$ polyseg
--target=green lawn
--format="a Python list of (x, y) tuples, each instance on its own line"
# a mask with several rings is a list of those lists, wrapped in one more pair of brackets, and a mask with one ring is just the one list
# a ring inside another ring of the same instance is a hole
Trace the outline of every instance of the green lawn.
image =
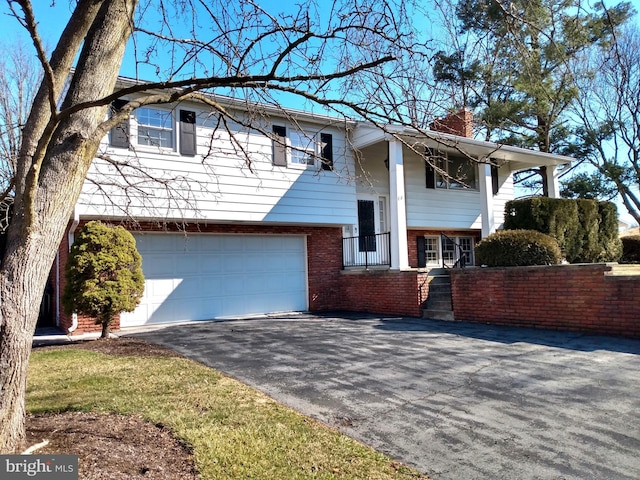
[(27, 395), (27, 408), (30, 413), (73, 411), (111, 412), (123, 414), (137, 414), (150, 421), (167, 426), (177, 436), (193, 448), (196, 465), (203, 479), (230, 479), (245, 478), (268, 479), (407, 479), (426, 478), (363, 445), (281, 405), (259, 392), (198, 363), (183, 358), (167, 357), (127, 357), (106, 355), (82, 349), (56, 349), (32, 352)]

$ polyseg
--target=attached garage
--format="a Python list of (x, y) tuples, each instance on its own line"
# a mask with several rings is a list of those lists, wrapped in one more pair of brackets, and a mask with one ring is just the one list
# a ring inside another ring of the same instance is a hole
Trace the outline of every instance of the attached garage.
[(134, 326), (155, 323), (164, 323), (221, 318), (290, 311), (303, 311), (308, 309), (307, 281), (306, 241), (304, 236), (290, 235), (237, 235), (136, 233), (137, 247), (143, 258), (143, 269), (146, 279), (144, 297), (135, 312), (121, 314), (121, 326)]

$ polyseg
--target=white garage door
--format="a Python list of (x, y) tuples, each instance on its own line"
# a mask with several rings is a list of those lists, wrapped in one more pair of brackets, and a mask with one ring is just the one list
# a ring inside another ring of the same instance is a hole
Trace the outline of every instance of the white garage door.
[(191, 234), (135, 234), (138, 249), (143, 258), (143, 269), (145, 276), (145, 293), (140, 305), (134, 312), (121, 314), (121, 326), (133, 326), (151, 323), (164, 323), (289, 311), (307, 310), (307, 283), (305, 238), (300, 236), (238, 236)]

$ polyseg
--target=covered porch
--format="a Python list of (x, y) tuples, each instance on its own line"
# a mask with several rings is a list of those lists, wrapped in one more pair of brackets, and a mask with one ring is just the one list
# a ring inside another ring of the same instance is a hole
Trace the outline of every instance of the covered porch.
[[(572, 158), (436, 132), (421, 132), (399, 127), (389, 127), (385, 130), (365, 125), (358, 125), (352, 134), (351, 144), (356, 150), (358, 172), (358, 224), (343, 230), (343, 267), (385, 267), (395, 271), (429, 266), (419, 261), (417, 266), (411, 249), (418, 248), (418, 259), (422, 255), (419, 237), (417, 248), (414, 231), (425, 232), (425, 243), (438, 241), (440, 266), (457, 266), (473, 264), (473, 241), (470, 249), (460, 244), (459, 239), (480, 239), (499, 229), (503, 223), (505, 202), (514, 198), (513, 173), (521, 170), (544, 167), (549, 196), (559, 198), (558, 167), (571, 163)], [(421, 248), (428, 255), (429, 249)]]

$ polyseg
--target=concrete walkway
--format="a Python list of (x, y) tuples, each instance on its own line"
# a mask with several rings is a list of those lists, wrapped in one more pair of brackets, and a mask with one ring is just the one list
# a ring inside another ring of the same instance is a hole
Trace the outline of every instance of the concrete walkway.
[(640, 341), (483, 325), (363, 316), (300, 316), (233, 321), (192, 323), (132, 334), (167, 346), (266, 392), (270, 396), (430, 475), (434, 480), (455, 479), (640, 479)]

